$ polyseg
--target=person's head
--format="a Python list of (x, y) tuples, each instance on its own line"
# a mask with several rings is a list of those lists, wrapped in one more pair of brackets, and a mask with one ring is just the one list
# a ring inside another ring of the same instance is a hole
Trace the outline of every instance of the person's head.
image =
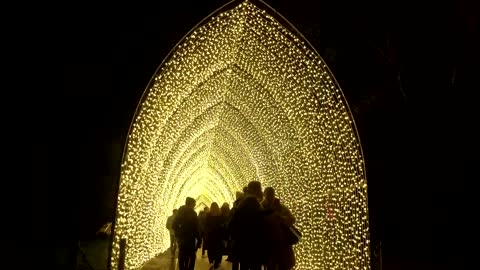
[(221, 214), (219, 206), (216, 202), (213, 202), (210, 207), (210, 215), (213, 216), (219, 216)]
[(281, 204), (279, 199), (278, 198), (274, 198), (272, 204), (272, 209), (275, 211), (281, 211)]
[(220, 210), (221, 210), (221, 214), (224, 216), (227, 216), (230, 210), (229, 204), (226, 202), (224, 203), (223, 203)]
[(173, 209), (172, 214), (175, 215), (176, 214), (178, 210), (177, 209)]
[(256, 180), (252, 180), (254, 181), (250, 181), (247, 186), (248, 190), (248, 193), (256, 197), (257, 199), (262, 200), (263, 196), (262, 187), (260, 182)]
[(196, 203), (195, 199), (191, 198), (192, 197), (187, 197), (185, 203), (186, 206), (193, 209), (195, 207)]
[(236, 198), (237, 200), (243, 197), (244, 194), (242, 193), (244, 192), (238, 191), (236, 193)]
[(242, 190), (244, 194), (247, 194), (248, 192), (248, 186), (244, 186)]
[(273, 187), (266, 187), (264, 191), (264, 196), (266, 201), (272, 202), (274, 200), (275, 196), (275, 191)]
[(209, 207), (205, 206), (203, 211), (206, 213), (210, 212), (209, 211)]

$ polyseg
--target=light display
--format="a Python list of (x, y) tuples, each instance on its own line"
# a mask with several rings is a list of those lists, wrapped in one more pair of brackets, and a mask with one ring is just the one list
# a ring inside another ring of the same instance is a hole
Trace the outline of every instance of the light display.
[(351, 113), (340, 89), (321, 57), (296, 30), (266, 4), (258, 6), (246, 1), (234, 6), (224, 6), (192, 30), (173, 50), (155, 74), (142, 99), (131, 127), (122, 165), (111, 259), (112, 269), (118, 269), (119, 239), (127, 239), (125, 269), (138, 269), (146, 262), (169, 247), (169, 238), (165, 223), (172, 210), (183, 205), (187, 195), (197, 199), (197, 211), (212, 202), (232, 204), (237, 192), (251, 180), (258, 178), (264, 187), (272, 186), (283, 203), (289, 207), (297, 219), (297, 226), (303, 233), (302, 241), (294, 247), (297, 258), (296, 269), (370, 269), (369, 231), (367, 201), (367, 187), (361, 148)]

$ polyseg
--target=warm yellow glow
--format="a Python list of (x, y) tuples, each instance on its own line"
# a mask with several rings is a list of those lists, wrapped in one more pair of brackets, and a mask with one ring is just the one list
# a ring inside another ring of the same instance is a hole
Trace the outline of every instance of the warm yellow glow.
[(257, 176), (264, 187), (273, 185), (281, 199), (297, 217), (298, 227), (303, 233), (303, 239), (295, 248), (297, 259), (296, 269), (369, 269), (369, 231), (367, 205), (367, 188), (361, 148), (351, 114), (340, 90), (322, 59), (302, 38), (289, 31), (272, 16), (271, 10), (263, 10), (246, 1), (229, 10), (217, 12), (211, 19), (194, 29), (176, 48), (154, 76), (138, 111), (131, 129), (122, 168), (112, 258), (112, 269), (117, 269), (120, 238), (127, 238), (126, 269), (137, 269), (157, 254), (166, 250), (170, 242), (165, 223), (173, 208), (183, 205), (186, 196), (197, 198), (198, 209), (213, 202), (232, 204), (236, 192)]

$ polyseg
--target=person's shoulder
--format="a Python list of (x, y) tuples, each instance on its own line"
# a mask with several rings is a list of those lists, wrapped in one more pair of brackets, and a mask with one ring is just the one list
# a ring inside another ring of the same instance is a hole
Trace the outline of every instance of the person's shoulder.
[(176, 215), (179, 216), (181, 216), (188, 212), (188, 208), (184, 205), (185, 206), (181, 206), (178, 210)]
[(242, 205), (246, 203), (252, 202), (254, 201), (258, 202), (257, 198), (255, 196), (251, 195), (246, 195), (240, 200), (239, 204)]
[(281, 209), (285, 211), (290, 211), (288, 207), (284, 204), (280, 204)]
[(260, 214), (263, 216), (269, 216), (275, 213), (275, 211), (271, 208), (263, 208), (260, 210)]
[(195, 215), (193, 216), (197, 217), (197, 215), (196, 211), (190, 208), (186, 208), (188, 212), (190, 215)]

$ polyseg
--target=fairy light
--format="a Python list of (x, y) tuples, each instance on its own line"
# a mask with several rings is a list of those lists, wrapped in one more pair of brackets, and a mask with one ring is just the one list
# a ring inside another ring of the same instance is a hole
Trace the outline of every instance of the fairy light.
[(210, 20), (194, 29), (172, 53), (156, 74), (138, 111), (131, 129), (122, 168), (111, 264), (113, 270), (118, 268), (119, 240), (124, 237), (127, 241), (125, 269), (137, 269), (154, 256), (168, 248), (170, 240), (164, 223), (173, 209), (183, 205), (186, 196), (197, 198), (197, 211), (214, 201), (220, 204), (234, 201), (235, 193), (257, 176), (264, 187), (273, 186), (281, 199), (292, 211), (297, 219), (297, 226), (303, 233), (303, 239), (295, 248), (297, 259), (296, 269), (370, 269), (369, 231), (367, 201), (367, 187), (361, 148), (351, 115), (340, 89), (320, 56), (309, 48), (304, 41), (276, 20), (269, 9), (264, 10), (246, 1), (229, 10), (217, 12)]

